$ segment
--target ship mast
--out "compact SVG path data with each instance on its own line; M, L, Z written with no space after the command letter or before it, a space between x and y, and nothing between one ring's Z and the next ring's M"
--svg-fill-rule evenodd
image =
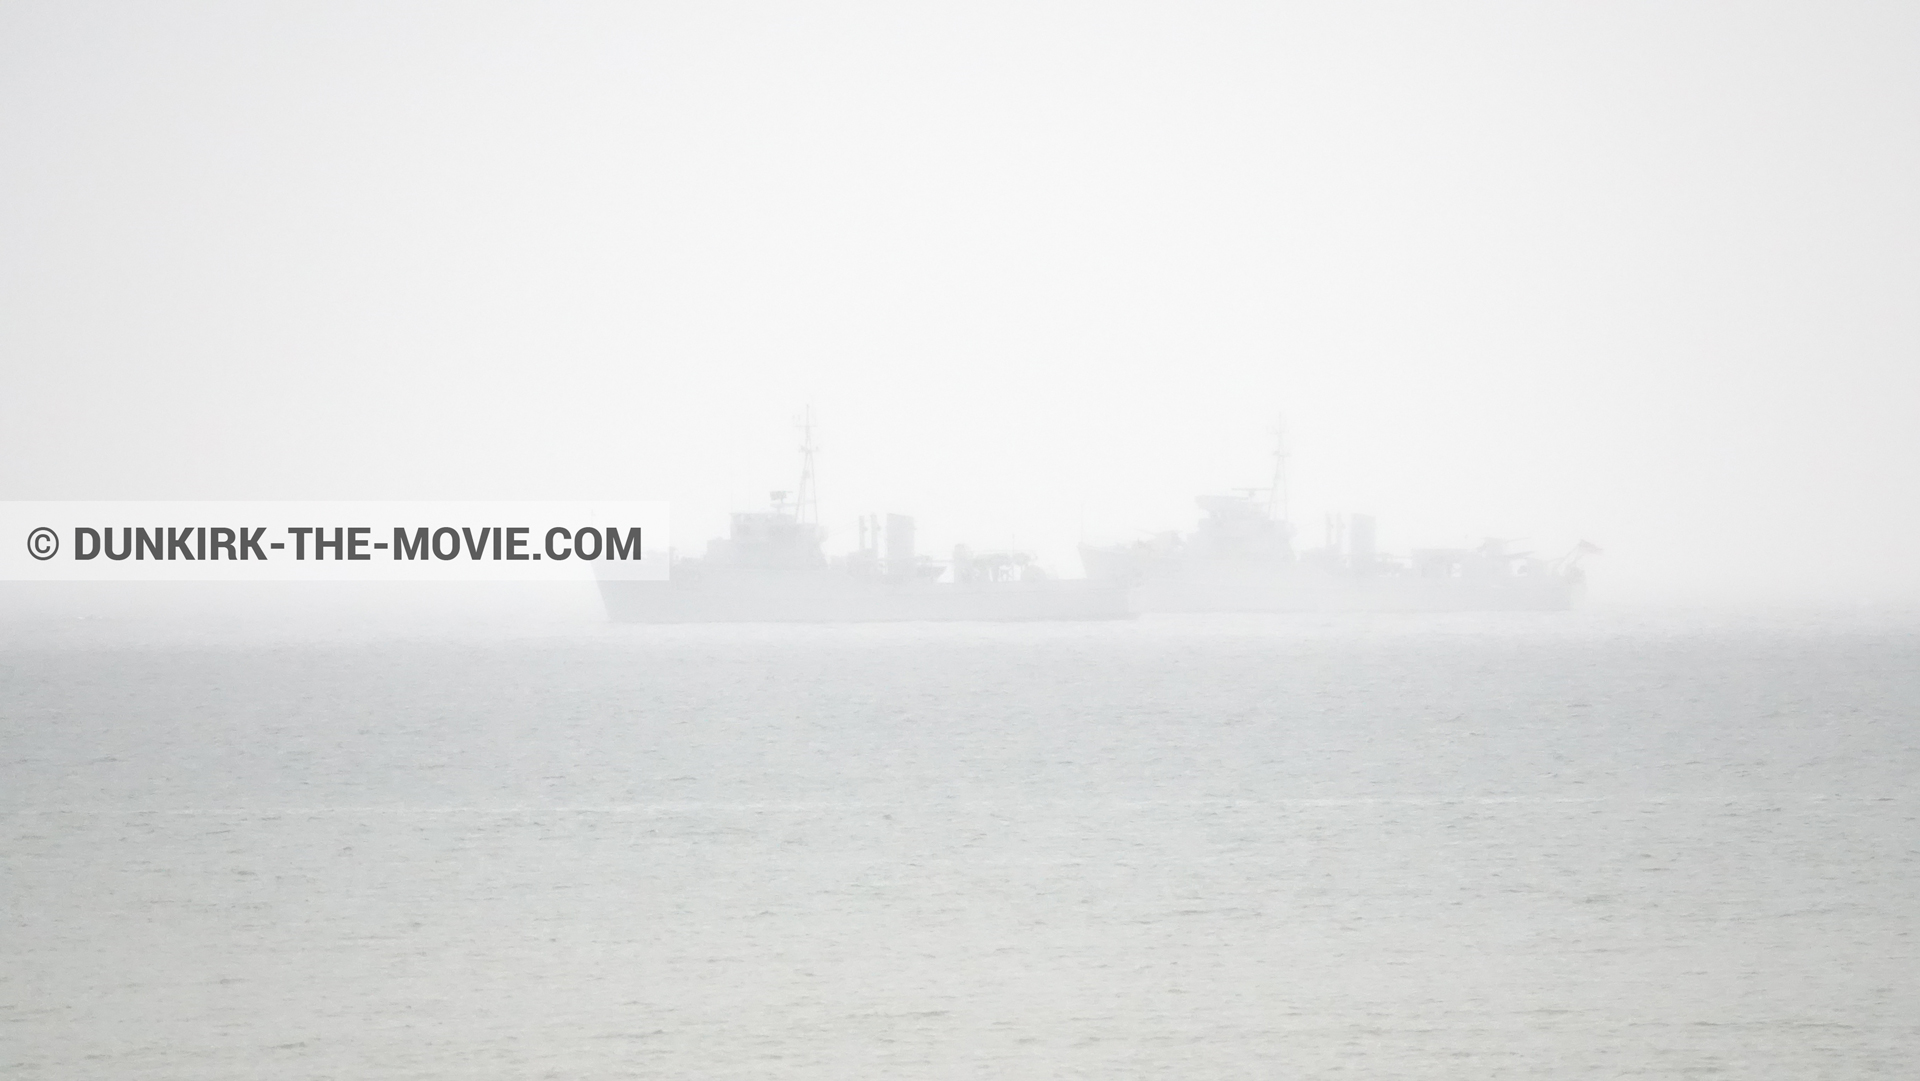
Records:
M1282 522L1288 521L1289 507L1288 476L1287 472L1288 454L1284 416L1278 422L1276 433L1276 448L1274 454L1274 473L1269 489L1268 510L1270 515Z
M803 439L801 450L802 459L800 480L796 495L795 520L802 524L818 526L818 512L814 457L816 450L813 432L814 428L811 406L806 406L799 422Z

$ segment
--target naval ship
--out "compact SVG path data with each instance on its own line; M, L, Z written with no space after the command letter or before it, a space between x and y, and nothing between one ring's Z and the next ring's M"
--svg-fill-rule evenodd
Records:
M1583 557L1600 550L1584 540L1568 553L1550 561L1525 551L1511 551L1503 539L1486 539L1473 548L1415 548L1403 560L1378 551L1376 520L1370 515L1328 516L1326 545L1309 551L1295 551L1295 529L1285 513L1285 446L1277 454L1272 486L1197 499L1202 516L1192 534L1169 532L1126 545L1080 547L1088 579L1125 585L1138 612L1270 612L1549 610L1572 608L1584 590Z
M818 521L813 464L812 424L804 420L801 481L796 492L774 491L769 510L732 514L727 537L710 540L702 557L669 558L668 581L635 581L601 577L598 588L613 621L647 623L993 621L1091 620L1129 618L1127 585L1117 581L1062 580L1046 574L1025 552L979 552L957 545L950 562L941 563L916 552L915 521L906 515L861 516L857 551L832 559L823 552L825 533Z

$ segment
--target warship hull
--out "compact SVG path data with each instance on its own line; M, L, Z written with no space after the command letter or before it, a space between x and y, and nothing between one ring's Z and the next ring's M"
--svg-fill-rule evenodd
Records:
M617 623L807 623L949 621L1015 622L1124 619L1132 615L1125 587L1107 583L1054 580L1025 582L949 583L866 581L835 576L742 572L665 582L602 580L599 585L608 616Z
M1452 579L1388 578L1317 582L1250 576L1154 580L1140 584L1130 591L1130 604L1138 612L1324 612L1552 611L1572 608L1577 600L1579 587L1563 580L1468 582Z
M1157 542L1104 548L1084 546L1080 554L1090 580L1124 583L1136 612L1379 612L1550 611L1574 608L1584 591L1584 576L1573 557L1551 562L1505 550L1504 543L1492 539L1473 549L1419 549L1406 562L1381 557L1372 549L1372 520L1358 516L1363 543L1344 550L1330 547L1296 558L1263 516L1244 512L1245 502L1207 501L1214 513L1192 540L1164 534ZM1239 534L1253 534L1260 544L1242 543L1220 520L1240 512Z

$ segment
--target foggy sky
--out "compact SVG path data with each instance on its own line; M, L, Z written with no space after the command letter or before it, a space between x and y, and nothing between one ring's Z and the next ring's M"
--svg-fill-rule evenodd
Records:
M1376 513L1388 549L1507 536L1552 555L1584 537L1607 549L1591 568L1594 596L1918 597L1920 330L1920 8L1827 2L1790 4L537 5L9 3L0 16L0 499L668 499L682 552L795 479L795 414L811 403L821 426L821 510L842 549L858 513L916 513L926 547L1023 545L1075 574L1074 544L1191 525L1195 494L1266 484L1277 417L1290 429L1294 511L1310 543L1326 511Z

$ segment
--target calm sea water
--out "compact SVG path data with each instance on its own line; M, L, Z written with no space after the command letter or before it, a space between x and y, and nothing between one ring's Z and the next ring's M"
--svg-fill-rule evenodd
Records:
M1558 615L1187 619L1035 627L559 628L533 634L255 639L58 631L12 635L0 657L0 1072L11 1078L1345 1078L1910 1077L1920 1056L1920 620L1897 616L1749 617L1585 612Z

